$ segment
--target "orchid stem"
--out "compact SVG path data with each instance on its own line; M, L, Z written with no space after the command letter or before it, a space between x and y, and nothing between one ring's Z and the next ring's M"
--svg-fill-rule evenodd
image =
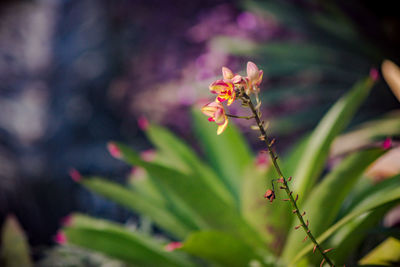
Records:
M256 121L258 126L261 133L261 138L265 143L267 147L271 160L275 168L277 173L282 180L283 186L280 188L284 189L289 198L291 204L293 209L293 213L295 213L303 229L310 240L315 244L315 248L319 251L326 263L333 267L334 265L330 258L326 254L321 246L316 240L312 234L308 226L308 221L306 224L302 215L299 210L296 201L293 196L293 193L290 189L286 179L283 174L278 164L277 159L277 154L273 151L271 142L264 128L263 122L259 116L259 112L252 103L251 99L245 92L241 91L240 95L243 102L248 105L254 115L252 116Z
M239 116L230 114L226 114L226 116L234 118L237 118L249 120L255 118L254 114L253 116Z

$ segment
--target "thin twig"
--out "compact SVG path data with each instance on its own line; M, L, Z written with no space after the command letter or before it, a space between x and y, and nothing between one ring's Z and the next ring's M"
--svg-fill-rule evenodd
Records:
M277 159L278 158L272 147L270 140L264 128L263 123L261 119L258 114L257 110L253 104L250 97L242 90L240 92L240 96L244 104L248 106L251 110L253 114L258 126L261 133L260 139L264 141L268 149L269 154L276 171L283 182L283 184L280 188L284 190L288 196L293 209L293 213L295 213L299 221L301 226L307 235L304 241L308 238L315 244L315 248L319 251L323 258L323 260L331 266L335 266L334 265L330 258L326 254L324 250L316 240L308 227L308 220L306 224L302 215L299 210L299 209L290 189L286 179L283 174L278 164Z

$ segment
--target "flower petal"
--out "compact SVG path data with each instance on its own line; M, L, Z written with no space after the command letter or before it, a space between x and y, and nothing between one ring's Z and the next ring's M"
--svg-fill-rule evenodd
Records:
M263 76L263 71L261 70L260 69L259 74L257 81L254 83L258 86L261 84Z
M232 82L225 80L218 80L214 82L209 86L209 88L212 94L213 93L218 94L222 92L222 91L233 90L233 86Z
M233 78L234 76L233 72L228 68L226 67L222 67L222 71L223 77L224 79L228 79L228 80Z
M220 125L219 126L217 130L217 135L220 135L226 128L228 124L228 119L225 115L225 120L224 124Z
M234 102L236 95L234 91L233 91L231 96L228 101L227 104L229 106Z
M241 77L243 76L237 75L236 75L231 79L232 83L237 84L241 82L243 78Z
M250 60L247 64L247 74L249 78L252 82L258 80L259 75L259 71L258 67L252 62Z

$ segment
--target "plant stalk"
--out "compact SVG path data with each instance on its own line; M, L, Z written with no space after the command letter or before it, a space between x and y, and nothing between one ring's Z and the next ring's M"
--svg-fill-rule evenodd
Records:
M248 104L248 105L252 112L261 133L261 138L265 143L267 147L269 154L277 173L281 179L283 185L280 189L284 189L286 193L293 208L293 213L295 213L299 221L301 226L310 240L315 244L315 248L319 251L326 263L327 263L331 266L335 266L334 265L330 258L326 254L321 246L316 240L312 234L308 226L308 220L306 224L303 217L298 208L296 201L293 196L293 192L290 189L286 179L283 174L278 164L277 159L277 154L273 151L271 142L264 128L264 126L258 112L252 102L250 97L246 93L242 91L240 94L244 103Z

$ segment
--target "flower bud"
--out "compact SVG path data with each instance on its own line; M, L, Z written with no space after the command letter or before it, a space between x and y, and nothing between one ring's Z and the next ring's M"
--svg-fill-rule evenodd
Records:
M264 197L265 198L267 199L272 203L275 198L275 194L273 190L269 189L268 189L265 194Z

